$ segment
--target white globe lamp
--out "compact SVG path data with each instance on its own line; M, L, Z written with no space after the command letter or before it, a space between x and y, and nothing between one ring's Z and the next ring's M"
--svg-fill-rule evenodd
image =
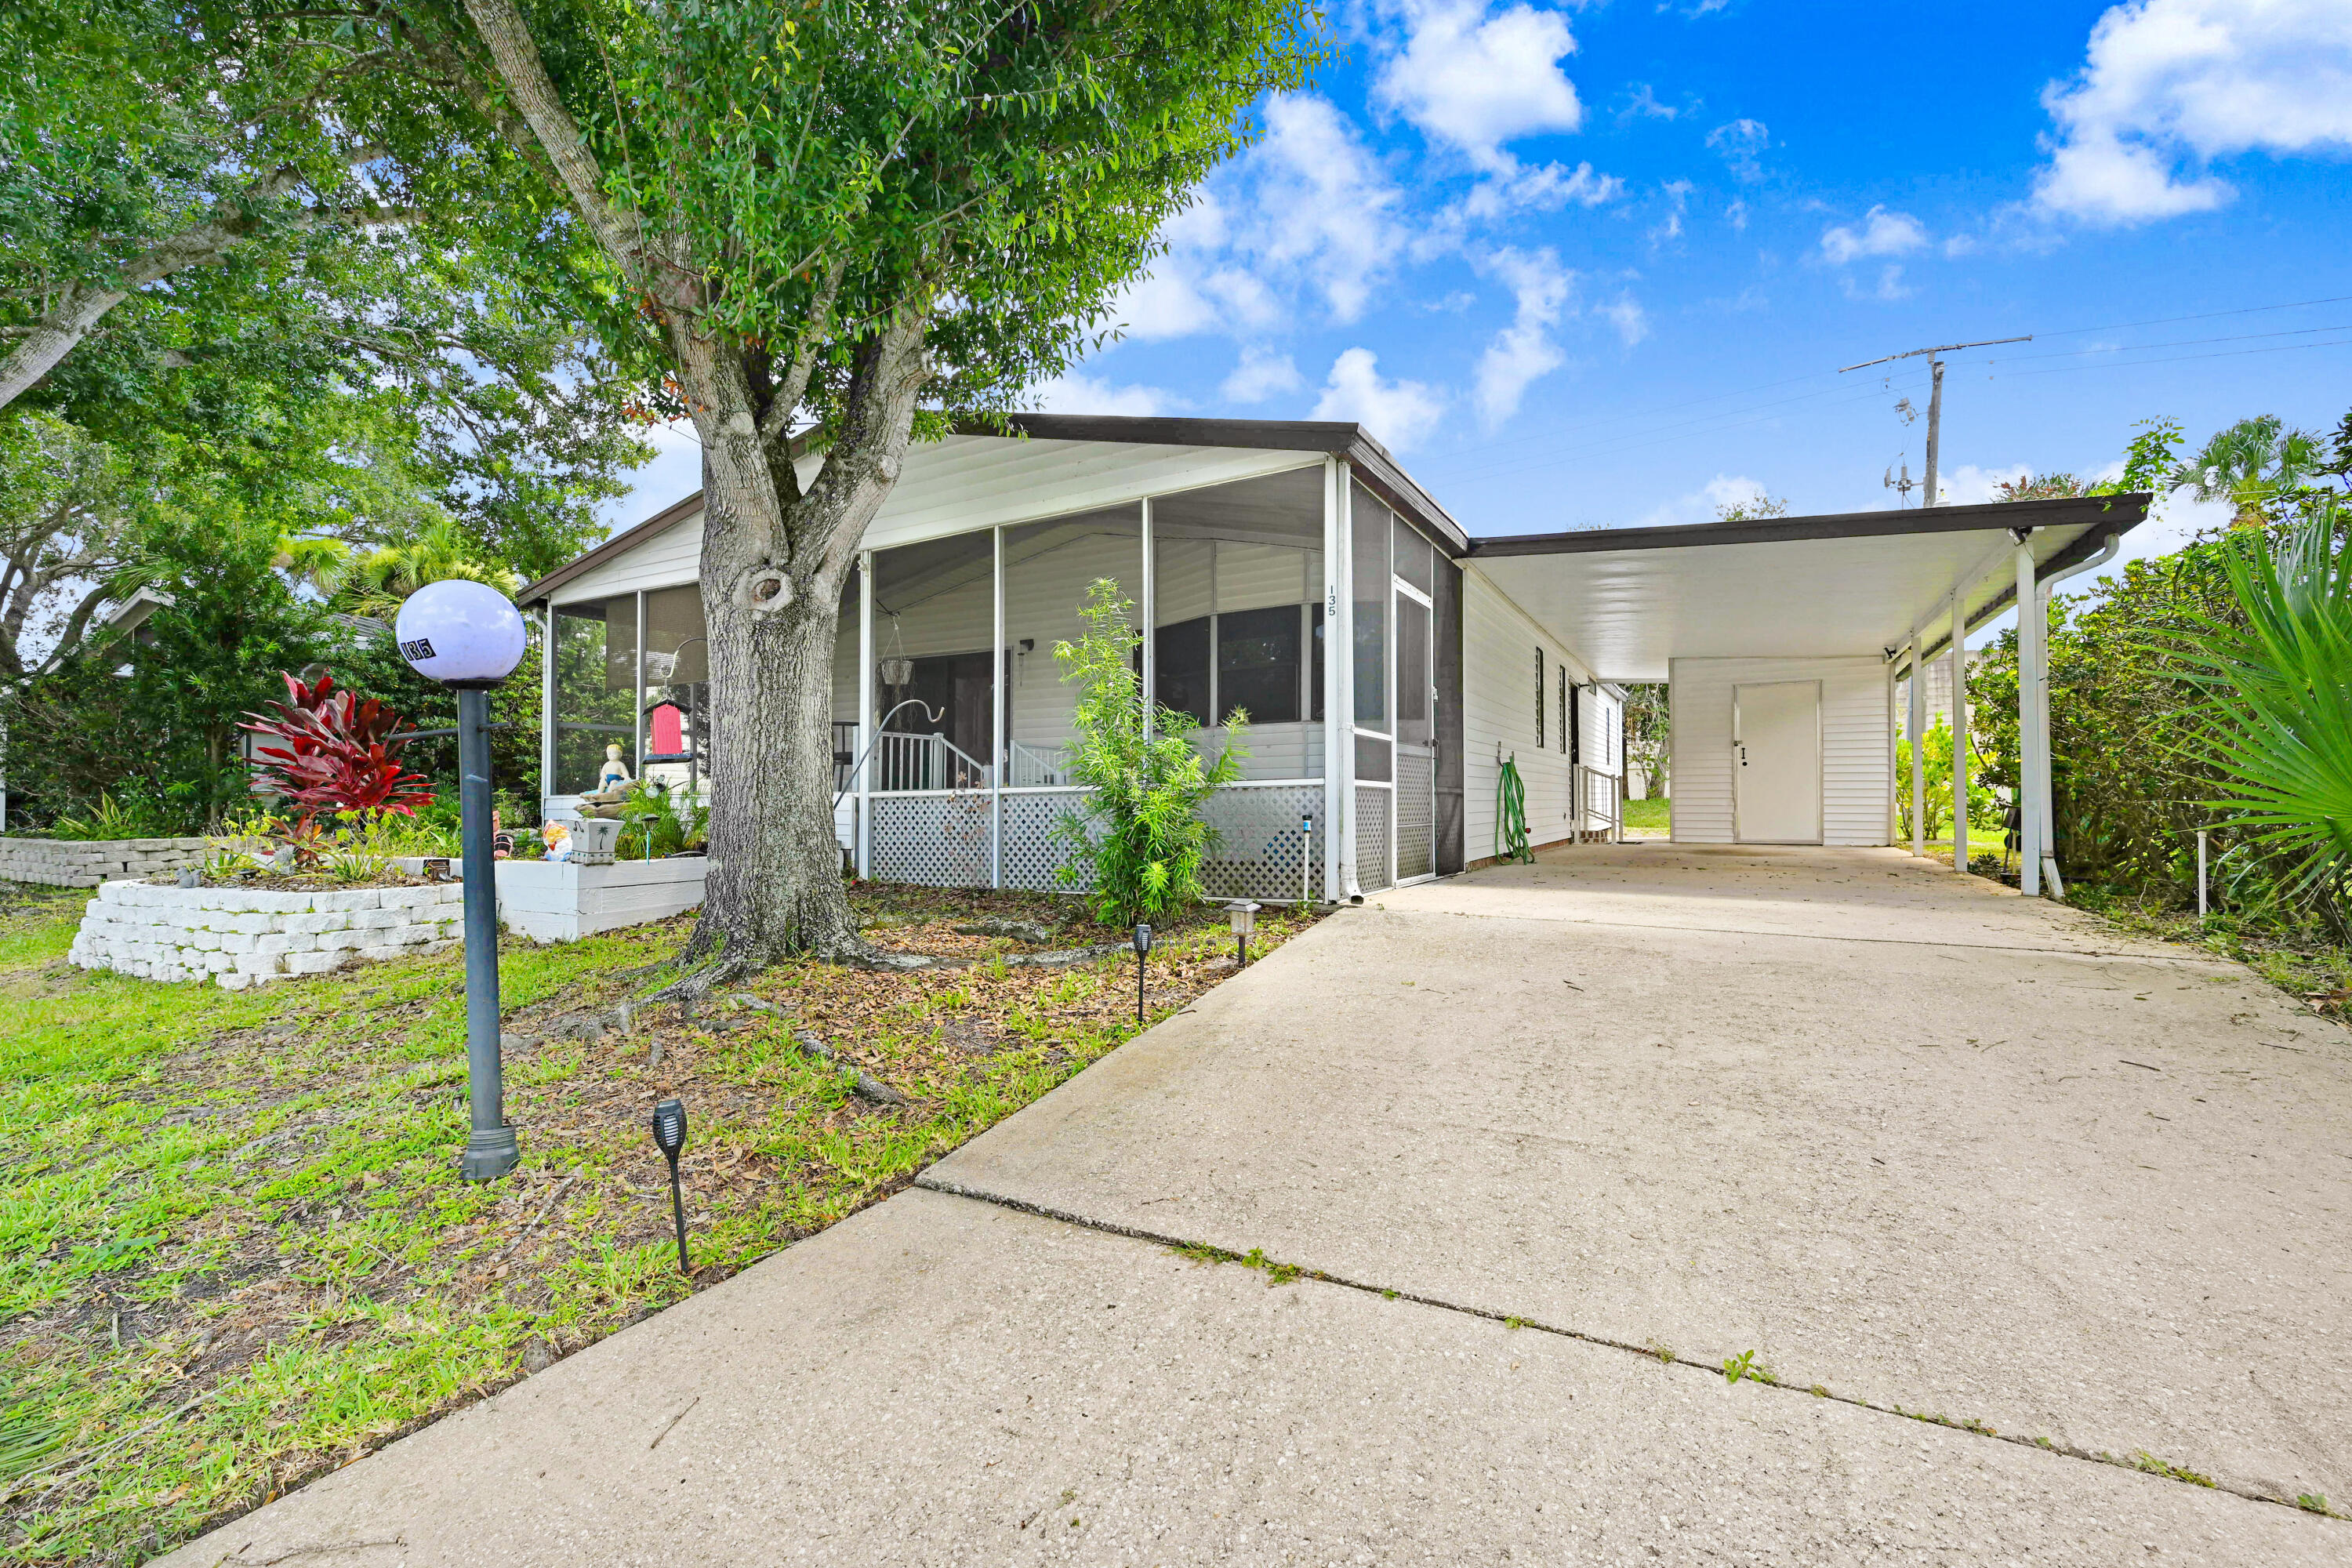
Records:
M460 791L470 1134L458 1165L462 1180L492 1181L510 1173L520 1163L519 1141L504 1112L500 1051L496 868L492 839L492 767L488 694L519 666L526 647L525 624L518 608L496 589L478 583L453 579L426 584L404 601L394 631L400 653L418 673L456 689Z
M395 620L394 636L401 654L419 674L457 689L486 689L501 683L520 664L526 647L525 623L518 608L493 587L471 581L449 580L426 584L405 599Z

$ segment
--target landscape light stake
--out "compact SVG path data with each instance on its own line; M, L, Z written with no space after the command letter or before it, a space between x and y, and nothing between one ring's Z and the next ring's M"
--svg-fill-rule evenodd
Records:
M1302 888L1300 903L1303 908L1311 901L1311 873L1309 864L1313 828L1313 817L1310 811L1302 814L1300 829L1301 835Z
M687 1117L681 1101L675 1098L663 1100L654 1108L651 1126L656 1145L668 1163L678 1255L678 1265L682 1275L691 1276L678 1162L687 1138Z
M1139 1026L1145 1021L1145 961L1151 945L1152 934L1150 925L1139 922L1133 929L1132 943L1138 961L1138 982L1136 1016Z
M483 584L454 580L428 584L404 600L394 629L400 654L418 673L456 689L460 794L469 1136L458 1167L461 1179L471 1182L496 1180L511 1173L520 1162L517 1134L503 1114L496 871L488 695L518 666L527 643L522 616L505 596Z
M1230 925L1236 940L1236 970L1246 965L1248 938L1254 928L1254 918L1261 906L1253 901L1240 900L1228 906Z

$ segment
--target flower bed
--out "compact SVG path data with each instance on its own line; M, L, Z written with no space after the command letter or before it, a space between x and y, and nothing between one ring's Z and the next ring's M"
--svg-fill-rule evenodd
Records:
M113 878L141 878L204 864L209 841L202 837L81 840L30 837L0 837L0 880L68 887L94 888Z
M74 964L162 981L209 980L229 990L335 969L346 963L437 950L461 933L462 883L308 891L255 890L217 887L184 889L132 880L106 881L89 903L68 955Z

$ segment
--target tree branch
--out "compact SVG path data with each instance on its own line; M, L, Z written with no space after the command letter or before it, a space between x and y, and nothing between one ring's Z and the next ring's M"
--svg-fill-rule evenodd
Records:
M652 287L641 226L614 207L604 194L602 169L551 78L529 28L513 0L465 0L465 9L490 54L491 60L546 161L547 167L600 246L640 287ZM691 310L694 300L673 299L659 301L680 314Z

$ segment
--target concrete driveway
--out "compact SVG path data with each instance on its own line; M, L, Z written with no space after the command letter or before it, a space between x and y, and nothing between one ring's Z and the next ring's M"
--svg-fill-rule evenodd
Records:
M2352 1036L2304 1013L2244 971L1882 851L1696 850L1656 845L1582 850L1395 893L1341 914L931 1169L911 1191L173 1555L180 1563L1925 1562L2340 1563L2352 1558L2352 1523L2294 1510L2305 1494L2351 1513ZM1302 1279L1181 1256L1169 1243L1262 1256ZM1727 1383L1722 1362L1743 1355L1774 1381Z

